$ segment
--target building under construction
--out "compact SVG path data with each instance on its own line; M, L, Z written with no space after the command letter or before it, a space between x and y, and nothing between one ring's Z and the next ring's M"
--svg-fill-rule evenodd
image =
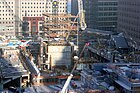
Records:
M78 35L79 27L79 20L78 22L79 15L75 16L70 14L71 13L59 13L59 6L60 2L56 1L53 1L52 4L52 13L44 13L43 15L45 20L44 21L43 26L43 30L42 34L41 34L43 38L47 38L47 40L42 40L46 43L45 54L47 58L48 59L43 61L41 58L40 63L40 67L41 66L45 67L44 66L48 69L52 69L52 67L62 66L63 65L69 68L70 68L72 60L72 55L74 51L74 46L78 46L76 45L72 45L69 43L71 38L69 37L73 36L77 36ZM40 56L41 54L42 56L45 55L41 52ZM42 51L43 51L43 47L41 47L41 51ZM39 57L42 58L41 56ZM68 3L70 3L69 1Z

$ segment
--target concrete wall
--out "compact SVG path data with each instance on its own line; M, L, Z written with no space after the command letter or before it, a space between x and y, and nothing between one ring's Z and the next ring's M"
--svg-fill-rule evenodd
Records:
M54 66L58 66L65 65L66 67L70 67L71 65L71 63L72 59L71 61L72 50L72 46L48 46L48 62L49 62L51 67Z

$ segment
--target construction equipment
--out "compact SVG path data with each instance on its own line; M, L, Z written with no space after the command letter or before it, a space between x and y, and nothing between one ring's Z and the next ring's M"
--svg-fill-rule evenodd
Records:
M67 88L70 83L71 80L73 76L73 73L76 67L79 62L80 58L81 58L84 51L87 45L88 47L89 43L86 43L83 48L79 56L78 58L78 56L74 57L76 61L76 63L75 63L70 75L71 76L68 76L67 80L64 85L62 89L61 93L67 93Z
M85 10L83 10L83 1L82 0L78 0L78 14L77 14L79 18L79 22L80 28L81 30L85 30L87 27L86 23L85 22Z
M80 28L79 26L80 30L85 30L87 26L85 22L85 15L84 17L85 13L84 15L83 5L83 1L82 0L78 0L78 14L77 14L79 18L79 24ZM75 63L70 75L67 79L62 89L61 93L67 93L67 88L70 83L71 80L73 76L73 73L76 67L79 62L80 58L81 58L84 51L87 45L88 47L89 43L86 43L83 48L78 58L78 55L77 58L75 59L77 59L76 63ZM77 32L78 32L78 31L77 30ZM77 34L78 36L78 33Z
M79 26L78 24L78 29L77 33L78 35L78 31L84 31L87 27L85 20L85 10L83 8L83 1L82 0L78 0L78 15L77 13L78 20ZM70 34L70 32L69 32L66 37L66 39L67 41ZM75 17L74 22L76 22L76 18ZM71 25L74 26L74 24Z

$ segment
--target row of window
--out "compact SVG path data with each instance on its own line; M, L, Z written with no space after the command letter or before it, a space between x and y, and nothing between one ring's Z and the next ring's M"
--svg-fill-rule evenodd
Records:
M117 11L117 7L98 7L98 10L101 11Z
M135 13L139 13L140 12L139 8L135 7L137 8L132 7L134 8L130 7L119 7L118 10L123 11Z
M13 8L13 6L9 5L11 6L1 6L0 4L0 8Z
M0 12L13 12L13 10L0 10Z
M117 16L117 12L99 12L98 15L101 16Z
M98 26L111 26L112 25L113 26L117 24L117 22L98 22Z
M124 23L118 23L118 29L122 31L122 32L125 31L131 31L131 33L139 33L139 28L133 27L135 26L129 25L127 23L127 25Z
M99 20L97 21L117 21L117 17L101 17L97 19Z
M42 16L42 14L27 14L27 16ZM0 14L0 16L14 16L14 14ZM46 12L52 12L54 11L46 10ZM57 11L60 12L66 12L63 10L64 11L59 10L61 11ZM25 14L22 14L22 16L25 16ZM22 12L24 12L23 10ZM29 10L28 12L30 12ZM44 12L43 10L42 12ZM7 17L6 19L8 19ZM31 12L32 12L32 11L31 10ZM35 12L35 11L34 10L34 12ZM40 12L41 12L41 11L40 10ZM13 18L12 17L12 19L13 19Z
M0 16L14 16L14 14L0 14Z
M115 31L115 28L113 27L107 26L109 27L100 26L96 28L101 30L108 31Z
M58 0L61 1L68 1L66 0ZM48 2L51 0L46 0Z
M29 11L24 10L26 11L22 10L22 12L28 12L26 13L31 12L40 12L41 13L45 11L43 9L42 11L40 10L41 11L36 10L32 11L34 10L27 10ZM46 11L47 11L47 10L46 9Z
M127 26L129 24L130 25L139 27L139 23L140 24L138 20L136 20L127 19L121 18L123 19L119 18L119 22L123 23L127 23Z
M13 24L15 22L10 21L8 22L0 22L0 24Z
M27 16L42 16L42 14L27 14ZM25 16L25 14L22 14L22 16Z
M27 14L28 16L37 16L35 15L40 16L38 15L43 16L40 14L35 14L31 13L33 14L28 14L30 12L34 12L35 13L39 11L31 11L33 10L29 11L28 9ZM56 12L58 12L62 13L63 11L63 13L68 11L62 10L59 11L55 11ZM54 11L48 10L45 11L49 13L54 12ZM41 9L39 13L43 13L44 11L41 12ZM23 14L21 15L26 15L24 14ZM22 12L24 12L23 10Z
M0 2L0 4L13 4L15 2Z
M40 9L40 11L36 10L27 10L29 11L24 10L26 11L22 10L22 12L35 12L33 13L37 12L41 12L40 13L44 12L44 10L41 11ZM58 10L60 11L56 11L59 12L68 12L64 10ZM46 10L46 12L51 12L51 10ZM53 10L52 12L54 12Z
M29 4L27 5L32 4L30 5L35 4L33 5L38 4L39 4L42 5L40 4L44 5L44 3L39 2L41 3L35 2L34 3L30 2L26 3L28 2L22 2L22 4L26 4L24 5ZM68 4L66 3L60 3L62 2L58 3L61 5ZM45 3L50 5L51 4L53 3L51 2L47 3L49 2Z
M118 4L117 0L116 2L98 2L98 5L101 6L105 5L105 6L109 5L110 6L117 6Z
M63 5L67 4L67 2L65 3L61 3L61 2L58 4ZM49 5L53 3L51 2L45 4L49 4Z
M29 8L45 8L44 6L41 7L41 6L39 7L38 6L29 6L27 7L27 6L22 6L22 8L28 8L29 9ZM50 9L52 7L46 6L46 8L49 8ZM65 8L64 6L62 7L61 5L59 8ZM67 8L67 7L66 8Z
M35 7L30 6L32 7L28 6L28 7L26 6L22 6L22 8L44 8L44 6L41 7L40 5L40 7L36 6L37 7L33 6Z
M133 1L133 0L130 1L126 0L127 1L120 0L119 3L121 5L136 6L140 6L140 1L138 0Z
M15 18L1 18L0 16L0 20L13 20Z
M42 14L27 14L27 16L42 16ZM25 14L22 14L22 16L25 16Z
M28 2L22 2L22 4L29 4L27 5L32 4L44 4L44 1L43 3L39 2L41 3L36 2L38 3L34 2L35 3L30 2L26 3Z
M138 19L140 18L139 15L139 14L130 13L120 12L118 15L122 17L133 19L139 20Z

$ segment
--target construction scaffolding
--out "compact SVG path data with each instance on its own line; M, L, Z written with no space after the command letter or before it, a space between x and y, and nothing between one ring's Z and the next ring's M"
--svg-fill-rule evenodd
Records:
M57 37L61 37L68 38L69 36L69 35L73 34L71 35L75 35L77 34L78 26L78 19L77 21L78 16L74 16L70 14L44 14L42 15L46 17L44 18L47 20L45 20L43 25L45 36L51 37L53 38Z

